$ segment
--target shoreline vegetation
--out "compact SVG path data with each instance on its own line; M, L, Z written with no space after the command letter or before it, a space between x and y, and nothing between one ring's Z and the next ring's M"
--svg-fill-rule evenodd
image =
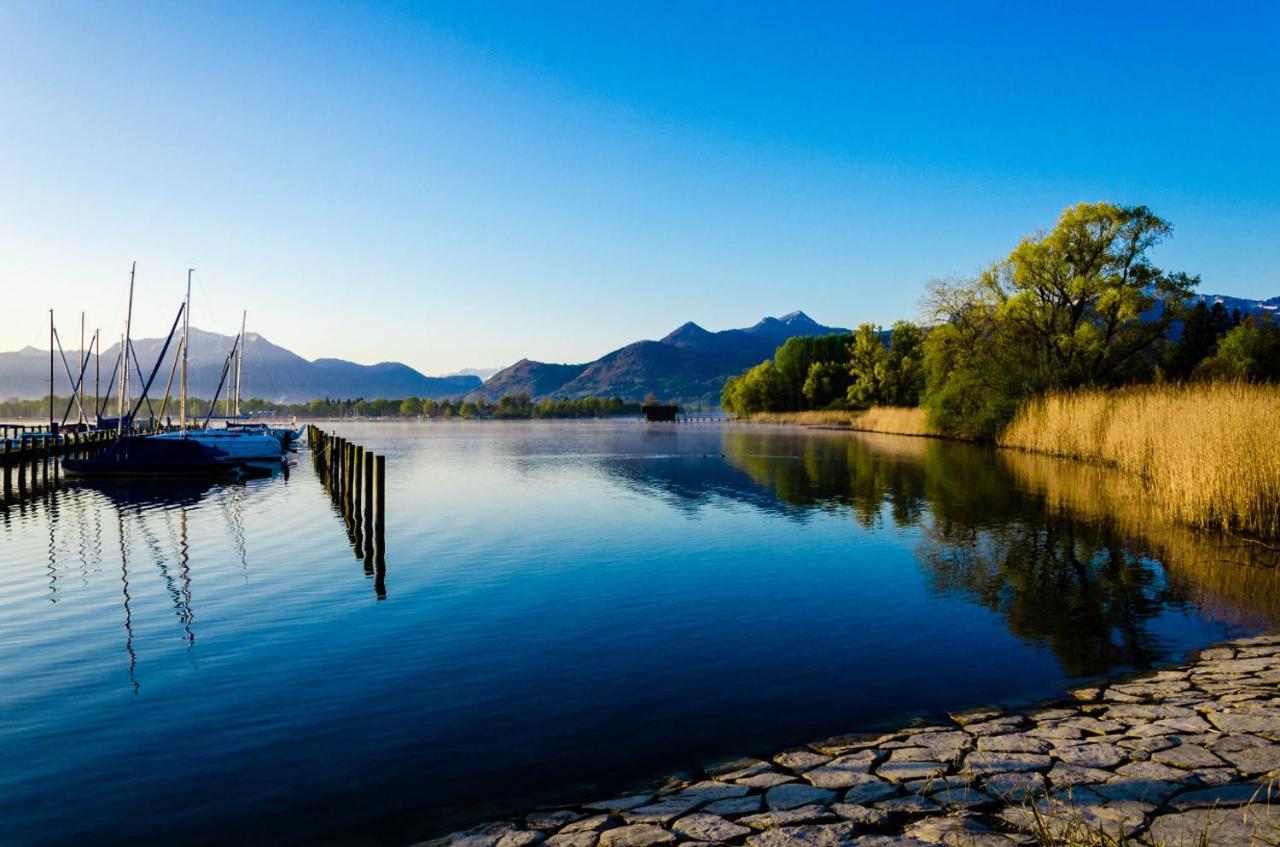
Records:
M1067 208L1053 229L1024 238L1009 255L972 279L933 281L923 306L923 323L899 321L889 330L863 323L852 335L790 338L770 359L727 381L721 405L743 419L967 440L1100 464L1134 474L1172 519L1193 527L1269 539L1280 538L1280 367L1280 322L1275 315L1229 315L1221 304L1191 303L1199 278L1153 267L1146 254L1172 233L1172 226L1145 207L1094 203Z
M527 395L504 396L496 402L411 397L400 399L375 398L371 399L316 399L303 403L278 403L260 398L244 399L240 404L242 412L254 416L294 417L320 419L445 418L542 419L595 418L641 414L642 404L617 397L601 397L546 399L535 401ZM48 420L49 401L48 397L37 399L0 399L0 419ZM200 398L187 398L188 415L198 419L210 414L210 401ZM73 398L54 396L54 409L59 416L68 411L68 423L75 421ZM220 399L211 417L218 418L230 415ZM164 412L170 416L177 414L172 400ZM164 408L158 399L151 404L157 410ZM104 414L112 414L109 403ZM140 420L147 410L139 411Z
M1280 537L1280 387L1236 381L1135 386L1117 389L1049 393L1026 403L995 442L996 447L1067 459L1123 471L1140 482L1143 496L1154 500L1170 520L1200 529L1270 539ZM829 410L752 414L748 422L846 428L857 431L978 441L941 432L930 424L926 408L876 408L860 411Z

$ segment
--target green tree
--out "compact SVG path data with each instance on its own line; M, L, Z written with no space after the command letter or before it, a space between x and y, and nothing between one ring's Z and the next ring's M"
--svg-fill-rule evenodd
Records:
M850 382L847 392L848 403L856 408L866 408L881 401L887 352L881 339L881 328L865 322L855 330L850 346L850 359L849 364Z
M1200 378L1239 379L1266 381L1280 381L1280 327L1272 320L1260 320L1254 316L1250 316L1233 329L1218 343L1215 355L1203 361L1194 374Z
M402 400L399 406L399 411L402 416L415 416L421 412L422 406L422 402L419 398L411 396Z
M747 416L756 412L783 409L789 401L790 386L771 360L766 360L740 376L728 379L722 393L721 404L727 411L740 416Z
M774 366L784 385L784 398L774 410L787 411L801 410L812 407L803 389L814 364L820 362L835 362L843 364L848 363L847 336L831 334L826 336L798 336L790 338L776 350L773 358Z
M923 349L924 333L920 327L908 321L900 320L893 325L890 336L890 343L884 359L879 402L886 405L914 407L918 405L925 386L924 353Z
M1146 377L1155 351L1173 321L1181 317L1185 303L1198 280L1181 273L1167 273L1151 265L1147 252L1171 232L1171 226L1144 207L1122 207L1100 202L1067 208L1053 230L1025 238L1007 257L974 280L933 283L927 304L937 326L925 340L926 396L932 423L946 433L993 438L1026 398L1047 389L1114 385Z
M1213 355L1220 341L1233 327L1232 317L1221 303L1215 303L1211 309L1201 301L1186 314L1181 334L1177 342L1166 347L1161 359L1160 368L1162 377L1173 380L1184 380L1190 378L1198 365L1203 361Z
M827 408L835 404L844 402L848 390L849 380L849 367L839 362L827 361L812 362L803 387L803 393L810 408Z

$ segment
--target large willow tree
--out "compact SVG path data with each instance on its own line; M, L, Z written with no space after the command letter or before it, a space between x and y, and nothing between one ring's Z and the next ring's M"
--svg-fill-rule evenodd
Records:
M945 431L972 436L995 436L1025 398L1048 389L1120 384L1148 370L1156 345L1165 337L1170 322L1178 318L1197 280L1182 273L1166 273L1152 264L1147 253L1171 232L1171 225L1143 206L1125 207L1096 202L1067 208L1054 228L1026 238L1004 259L973 280L933 283L926 305L939 325L927 340L928 400L934 423Z

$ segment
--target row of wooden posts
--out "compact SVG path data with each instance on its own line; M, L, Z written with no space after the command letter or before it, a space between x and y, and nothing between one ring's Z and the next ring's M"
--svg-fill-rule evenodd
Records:
M356 557L362 559L367 573L375 577L375 590L380 598L385 597L385 457L338 436L326 432L314 425L307 425L308 442L317 473L344 520Z
M0 437L0 509L6 509L9 504L23 500L40 488L46 490L57 484L60 474L59 457L82 457L90 455L110 445L117 437L115 430L99 430L83 432L61 432L54 434L47 430L23 426L16 438ZM12 425L5 425L5 430L17 429Z

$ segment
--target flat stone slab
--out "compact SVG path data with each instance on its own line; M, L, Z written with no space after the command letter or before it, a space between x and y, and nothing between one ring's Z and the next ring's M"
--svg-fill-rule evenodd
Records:
M1025 807L1007 807L1000 815L1009 825L1026 832L1037 832L1042 826L1057 839L1082 831L1082 827L1096 831L1100 829L1114 839L1121 835L1131 836L1143 827L1148 806L1130 801L1083 804L1054 801L1039 801L1035 811Z
M549 837L545 843L550 847L596 847L598 840L598 832L581 832L579 833L559 834Z
M543 842L547 838L544 832L523 830L508 833L500 838L496 847L532 847Z
M1050 783L1056 788L1068 787L1079 785L1105 783L1111 779L1113 775L1110 771L1097 768L1081 766L1059 761L1052 767L1047 776Z
M887 762L879 766L876 770L876 775L893 782L903 782L937 776L945 774L949 768L948 764L935 762L900 762Z
M928 799L933 803L939 806L957 809L967 809L991 805L995 802L991 797L970 786L955 788L945 788L928 795Z
M585 832L597 832L607 828L611 825L609 815L595 815L572 822L566 825L559 830L560 834L569 834Z
M734 815L749 814L759 812L763 804L763 799L759 794L721 800L713 802L704 807L704 811L718 815Z
M783 811L773 811L741 818L737 822L759 830L776 828L832 819L835 813L828 806L814 804Z
M845 792L842 800L847 804L868 804L897 795L900 791L895 784L877 777L869 776L862 782L855 785Z
M585 804L584 808L606 811L631 809L648 804L653 800L653 794L636 794L616 798L609 800Z
M1048 770L1052 765L1052 761L1047 755L1027 753L992 753L976 752L966 757L962 770L969 773L984 774L1034 770Z
M675 797L705 802L745 796L750 790L748 786L712 780L708 780L692 784L678 791Z
M871 768L875 757L857 756L841 757L804 773L802 777L815 786L821 788L841 789L850 787L864 780Z
M778 785L797 781L798 778L790 774L771 772L761 773L746 778L735 780L736 784L746 786L750 788L765 789Z
M750 834L753 830L736 824L714 814L696 813L679 819L672 826L672 830L681 836L698 841L724 842Z
M877 828L883 826L887 821L887 813L878 809L873 809L866 806L846 803L837 803L831 807L833 812L842 819L869 828Z
M850 842L857 830L854 824L846 822L831 824L817 824L768 830L749 837L746 843L752 847L839 847Z
M769 809L777 811L783 811L811 804L828 804L835 801L838 795L835 791L796 783L774 786L765 795L765 802Z
M1269 745L1264 747L1252 747L1235 751L1222 751L1219 756L1246 775L1256 775L1265 774L1280 770L1280 745Z
M906 828L904 836L917 839L932 844L953 845L967 847L1012 847L1013 842L1005 835L993 832L987 827L972 818L954 817L928 817L916 821Z
M775 756L773 760L776 764L788 769L799 773L809 770L824 764L831 760L831 756L821 754L805 748L785 751Z
M682 798L672 797L657 803L638 807L620 812L621 816L627 823L636 824L650 824L667 823L701 805L701 801L695 798Z
M1185 810L1198 808L1227 807L1243 805L1254 802L1265 803L1274 803L1277 795L1275 787L1269 784L1247 783L1230 783L1209 788L1191 791L1179 794L1168 801L1168 805L1175 810Z
M1153 753L1150 758L1151 761L1179 768L1190 770L1205 768L1221 767L1227 765L1224 761L1202 746L1194 744L1179 744Z
M529 829L542 832L557 831L568 824L578 821L584 816L580 814L569 810L558 810L560 811L537 812L525 816L525 824Z
M1014 803L1020 803L1028 798L1038 796L1047 792L1048 786L1043 774L1036 772L1009 772L988 777L982 785L985 792L999 799Z
M1010 752L1043 754L1048 752L1052 745L1046 740L1023 733L1006 734L982 736L977 739L977 750L981 752ZM1075 730L1076 734L1080 734L1079 730Z
M659 826L643 825L632 825L604 831L600 836L599 841L600 847L657 847L674 844L677 840L675 834Z
M1264 805L1250 806L1246 811L1240 808L1198 809L1162 815L1153 820L1149 828L1149 837L1157 843L1170 847L1208 845L1215 847L1260 847L1274 842L1275 827L1280 824L1275 808Z

